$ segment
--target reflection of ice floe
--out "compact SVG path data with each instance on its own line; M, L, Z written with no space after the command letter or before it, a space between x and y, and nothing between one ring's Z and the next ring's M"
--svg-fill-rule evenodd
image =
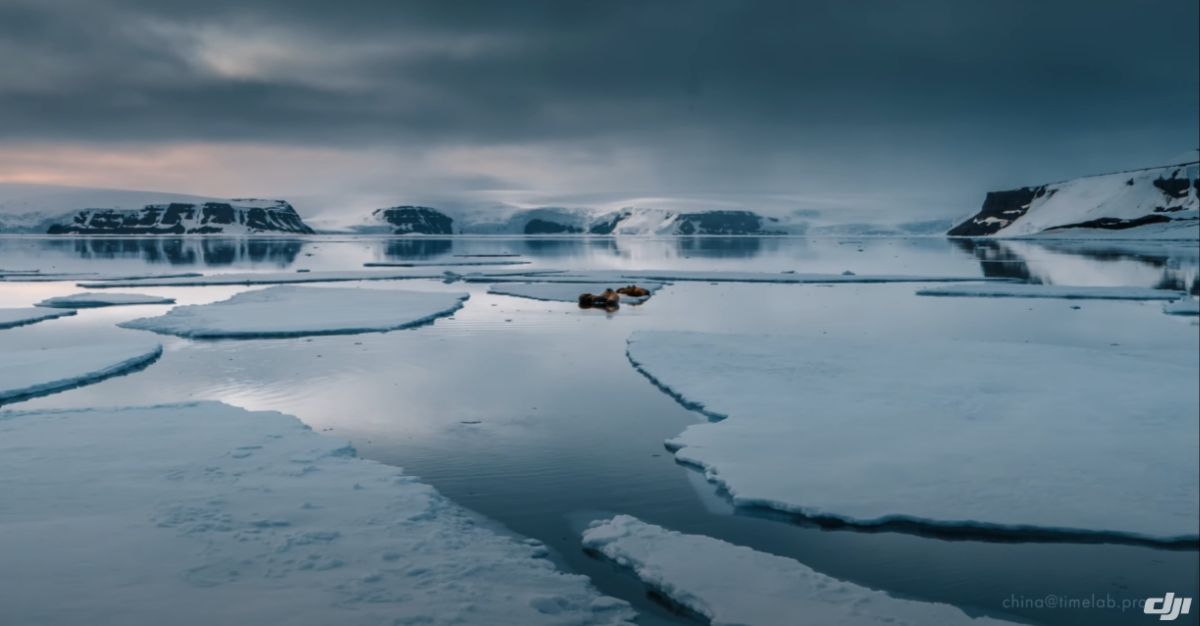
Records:
M894 598L882 592L828 577L792 559L761 552L702 535L682 534L621 514L610 519L593 523L583 534L583 547L630 570L646 585L688 611L696 613L713 624L735 624L747 626L792 626L799 624L830 626L906 625L987 626L1011 623L987 618L972 618L951 605Z
M158 343L141 340L128 341L66 347L37 349L0 350L0 404L53 393L96 382L143 368L153 362L161 355L162 349Z
M1000 284L972 284L943 286L919 289L916 294L924 296L965 297L1087 299L1116 300L1173 300L1182 296L1184 292L1140 287L1112 287L1066 286L1035 284Z
M72 310L57 310L40 306L34 307L0 308L0 329L4 329L31 324L46 320L75 314Z
M899 344L884 350L874 343L775 336L642 331L629 338L629 360L654 383L692 408L725 420L691 426L669 443L679 461L702 467L738 504L869 525L899 523L972 529L981 532L1068 534L1194 542L1197 536L1200 463L1195 382L1200 365L1195 350L1109 351L1062 346L942 340Z
M90 308L127 305L147 305L172 304L176 301L172 298L139 294L99 293L94 292L85 292L64 296L52 297L40 302L35 306L67 309Z
M210 304L177 307L163 315L124 322L120 326L192 338L260 338L376 332L409 328L429 323L457 311L469 296L465 293L426 292L346 288L326 288L278 286L260 290L239 293L226 300Z
M0 474L5 477L5 501L21 503L0 518L0 585L5 591L5 623L77 623L81 614L94 625L165 624L184 626L287 623L302 626L449 623L482 626L618 625L633 617L627 603L600 595L583 576L562 573L545 559L542 545L503 535L477 522L476 517L396 468L358 458L346 442L316 434L294 417L274 412L250 412L215 402L140 408L16 412L0 416Z

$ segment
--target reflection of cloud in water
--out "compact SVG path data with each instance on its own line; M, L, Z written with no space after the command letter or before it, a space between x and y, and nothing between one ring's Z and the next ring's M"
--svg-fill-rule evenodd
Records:
M1200 254L1191 242L1036 241L1028 240L967 240L955 239L954 244L978 257L984 276L1014 278L1045 284L1091 286L1133 286L1180 290L1200 295Z

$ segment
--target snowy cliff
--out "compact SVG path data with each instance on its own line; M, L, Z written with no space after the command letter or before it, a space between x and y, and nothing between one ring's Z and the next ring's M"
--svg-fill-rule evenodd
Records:
M1038 186L988 193L980 211L948 232L949 236L963 237L1082 236L1189 239L1200 238L1199 164L1195 159L1171 165L1086 177Z
M293 234L309 234L313 232L289 203L281 200L239 199L228 200L167 193L22 185L0 185L0 233L115 235L254 234L284 233Z

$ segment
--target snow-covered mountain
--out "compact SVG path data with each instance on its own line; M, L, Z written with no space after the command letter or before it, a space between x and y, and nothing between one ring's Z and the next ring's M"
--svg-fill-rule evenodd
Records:
M0 189L0 233L115 235L252 234L286 233L291 234L309 234L313 232L289 203L281 200L241 199L229 200L171 193L11 184L1 184Z
M1151 238L1200 238L1200 164L1195 157L1171 165L1086 177L1038 186L988 193L980 212L947 231L949 236L976 237L1069 236Z

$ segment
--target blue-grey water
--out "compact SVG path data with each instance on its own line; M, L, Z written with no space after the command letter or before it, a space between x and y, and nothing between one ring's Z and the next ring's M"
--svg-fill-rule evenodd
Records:
M692 623L651 600L636 579L580 551L578 534L590 519L623 512L679 531L704 534L798 560L821 572L899 596L953 604L972 614L1004 617L1034 624L1129 624L1154 618L1117 609L1011 608L1016 603L1107 596L1119 601L1197 590L1200 557L1195 550L1097 543L993 541L931 537L907 532L817 528L735 511L698 472L675 463L661 443L703 417L680 406L635 372L624 355L626 337L638 328L768 332L876 340L884 350L893 338L957 337L1079 345L1177 348L1182 343L1200 347L1196 319L1163 315L1161 303L916 297L914 284L773 285L686 283L669 286L643 307L625 307L615 314L580 310L574 305L487 295L487 285L425 281L363 282L366 289L470 290L472 297L455 316L415 330L305 339L191 341L164 337L165 356L144 371L4 408L103 406L213 399L252 409L273 409L296 415L316 430L349 439L364 457L404 467L458 502L512 530L545 541L563 568L588 575L602 591L633 601L645 624ZM1156 286L1198 291L1198 249L1191 243L1018 242L971 245L936 239L683 238L679 239L370 238L325 236L302 239L0 238L0 269L103 273L357 269L370 260L466 260L465 255L520 255L532 269L653 268L1006 276L1057 284ZM73 317L0 332L0 350L31 345L66 345L100 335L142 332L114 328L119 321L165 312L166 305L83 310ZM0 307L19 306L79 291L72 281L0 284ZM171 297L184 304L220 301L247 286L117 289ZM1197 623L1196 611L1174 623Z

